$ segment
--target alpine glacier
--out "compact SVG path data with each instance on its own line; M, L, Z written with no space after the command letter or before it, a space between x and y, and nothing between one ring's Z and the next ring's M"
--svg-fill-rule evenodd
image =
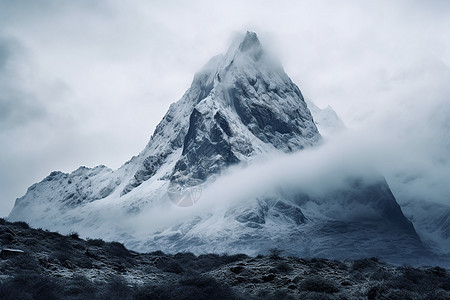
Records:
M28 221L31 225L65 233L75 231L86 237L97 237L124 242L130 248L141 251L161 250L171 252L179 251L259 254L274 248L284 250L286 254L335 258L351 258L375 256L391 261L416 263L431 253L418 236L411 222L406 218L383 177L368 167L362 172L337 168L332 175L316 171L323 162L310 159L318 168L300 162L308 160L308 153L320 150L324 142L300 91L287 75L278 61L264 50L255 32L247 32L242 38L233 43L225 54L214 57L195 75L191 86L179 101L172 105L155 130L144 150L115 171L103 166L92 168L81 167L72 173L53 172L42 181L31 186L23 197L17 199L8 219ZM169 192L195 189L199 192L190 206L174 204ZM292 169L291 158L304 155L291 177L277 171L281 168ZM319 122L327 127L326 118ZM286 177L289 184L284 184L282 178ZM322 111L315 106L317 115Z

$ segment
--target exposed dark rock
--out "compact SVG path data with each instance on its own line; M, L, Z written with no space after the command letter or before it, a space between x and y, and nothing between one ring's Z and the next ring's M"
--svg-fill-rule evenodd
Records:
M210 175L218 173L225 168L231 165L240 162L232 150L231 146L224 134L231 137L231 131L226 120L219 116L213 120L215 121L210 131L206 127L205 116L201 114L198 110L194 109L190 117L189 128L184 140L182 156L175 166L171 180L173 182L184 184L189 180L196 180L205 181Z
M157 171L164 163L168 153L164 153L166 154L161 154L157 156L149 156L144 159L142 166L134 175L134 177L130 181L124 188L121 193L121 197L122 196L128 193L133 189L141 184L145 181L152 177Z

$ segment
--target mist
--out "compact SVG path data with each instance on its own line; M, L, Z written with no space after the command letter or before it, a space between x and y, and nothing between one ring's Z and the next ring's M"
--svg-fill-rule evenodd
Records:
M101 212L105 220L118 220L127 227L127 232L132 232L142 240L156 232L161 232L175 227L179 224L189 224L199 217L205 220L210 220L211 224L220 224L226 216L228 211L242 207L247 208L256 205L258 200L279 197L280 193L292 195L306 195L319 205L324 204L328 206L335 204L331 199L328 203L320 203L328 195L338 192L352 191L355 178L364 186L382 183L384 179L374 166L367 162L376 155L376 149L369 151L360 151L368 146L362 144L356 147L350 143L354 138L351 133L341 133L338 138L316 147L289 154L274 153L259 157L245 165L241 164L231 167L224 171L211 182L200 186L202 190L201 195L194 205L186 207L181 207L173 204L167 196L163 199L156 199L140 213L131 218L127 215L115 211L112 216L110 212ZM355 219L359 215L367 215L371 213L370 209L366 206L358 213L359 205L355 202L353 206L342 203L338 204L341 210L338 214L352 214ZM346 212L342 211L342 207L346 207Z

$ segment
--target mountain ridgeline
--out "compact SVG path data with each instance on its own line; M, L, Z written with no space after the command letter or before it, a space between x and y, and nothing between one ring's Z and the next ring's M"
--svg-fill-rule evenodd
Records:
M157 127L143 151L115 171L101 165L92 169L83 167L71 173L53 172L42 181L31 186L23 197L17 199L8 219L26 221L35 226L63 232L77 231L83 236L104 238L123 242L130 248L140 251L162 250L167 252L188 251L198 254L210 252L221 253L245 253L251 255L266 252L275 246L292 255L313 257L346 258L377 256L389 261L417 263L422 258L430 254L419 238L411 223L403 214L383 177L374 172L371 180L362 179L356 173L342 180L346 184L324 190L322 194L312 194L307 191L286 189L281 186L264 195L241 195L233 186L229 186L230 196L224 191L219 199L238 198L243 201L225 201L213 209L205 209L207 203L219 201L208 192L231 166L251 166L270 154L285 155L307 149L312 152L324 142L300 90L287 75L280 64L264 50L255 33L248 32L233 44L225 54L214 57L195 75L191 86L179 101L173 103ZM199 200L201 204L185 208L174 205L167 192L175 186L185 189L194 186L201 187L205 192Z

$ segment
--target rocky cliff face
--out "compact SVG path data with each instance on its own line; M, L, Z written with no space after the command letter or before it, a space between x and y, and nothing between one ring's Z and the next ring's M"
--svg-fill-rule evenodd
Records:
M294 255L323 256L338 258L365 256L382 256L395 261L406 253L418 256L426 252L411 224L404 216L384 179L375 174L370 181L361 180L356 173L352 178L343 178L341 186L330 188L323 182L324 193L313 194L298 189L292 190L280 186L263 195L241 194L233 185L222 191L220 196L208 193L222 173L232 166L253 165L269 154L287 154L319 145L322 140L314 121L299 89L288 77L279 63L264 51L255 33L248 32L244 37L232 45L225 55L216 56L196 75L190 88L180 100L172 105L158 126L144 150L117 170L113 171L105 167L81 168L70 174L55 172L41 182L32 186L23 197L19 198L9 217L12 220L25 220L36 226L65 232L76 231L85 236L121 240L134 249L145 251L159 249L167 251L218 252L258 254L276 246ZM193 185L206 189L200 204L185 209L172 205L170 197L174 192L179 199ZM305 175L312 170L304 169Z
M130 191L144 181L155 175L157 169L164 164L169 153L182 149L181 153L170 176L170 181L180 184L185 184L192 180L203 181L227 167L249 159L270 149L279 149L285 152L295 151L316 144L320 139L320 135L298 87L290 80L281 67L265 53L255 33L248 32L240 43L231 46L225 55L215 57L195 76L191 87L179 102L173 106L158 127L144 152L149 152L143 163L123 193ZM165 134L169 139L169 146L162 154L159 147L157 155L153 149L155 144L161 148L159 137Z

